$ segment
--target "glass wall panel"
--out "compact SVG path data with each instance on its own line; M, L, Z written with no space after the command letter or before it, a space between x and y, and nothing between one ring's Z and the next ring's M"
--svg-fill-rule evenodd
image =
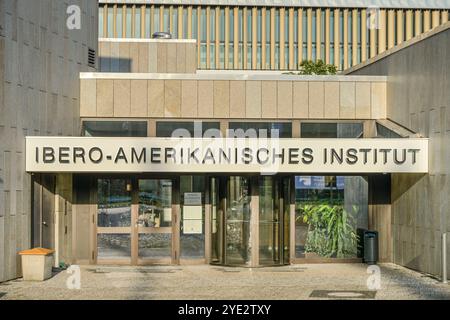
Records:
M362 137L363 131L363 123L314 123L306 122L301 124L301 137L304 138L357 138Z
M198 121L192 122L181 122L161 121L156 123L156 137L195 137L199 138L204 137L220 137L220 122L204 122Z
M140 179L138 183L139 191L138 200L139 206L137 224L139 232L138 241L138 254L141 259L150 258L154 259L163 258L171 258L172 235L170 227L172 226L172 181L167 179Z
M402 136L397 133L378 123L376 123L377 137L378 138L402 138Z
M172 239L172 233L145 233L143 234L139 234L138 241L138 253L140 258L145 259L156 259L167 258L171 257Z
M282 250L281 245L281 238L282 214L280 210L280 194L279 185L273 177L266 176L259 179L259 256L260 264L279 264L281 259L281 254Z
M172 225L172 180L156 179L141 179L139 182L139 214L137 224L140 227L150 227L154 228L169 227Z
M83 121L83 135L90 137L147 137L147 121Z
M97 219L98 223L98 227L127 227L131 226L131 192L126 189L130 183L127 179L98 179L98 193L97 197L98 205L98 215Z
M125 179L105 179L98 179L97 184L98 188L97 199L97 224L98 228L97 241L97 259L117 259L130 258L131 254L131 234L130 230L131 222L131 193L130 188L131 184L129 180Z
M285 123L256 122L255 122L229 122L229 129L227 133L227 137L253 137L282 138L292 138L292 124L287 122Z
M237 177L233 176L228 178L227 185L228 203L229 203L226 209L226 231L225 241L226 245L225 250L225 264L248 264L251 258L250 229L250 180L245 177Z
M368 229L368 185L366 177L356 176L295 176L295 201L296 223L295 228L296 258L357 258L358 229Z
M131 254L131 238L130 234L97 234L97 254L99 259L113 259L130 258Z
M181 176L180 179L181 215L180 254L182 258L204 258L205 254L205 232L204 223L205 183L205 177L201 176Z

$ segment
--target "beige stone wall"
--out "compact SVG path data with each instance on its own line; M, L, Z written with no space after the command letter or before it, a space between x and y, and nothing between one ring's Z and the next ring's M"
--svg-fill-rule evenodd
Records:
M282 75L274 76L254 75L242 76L222 74L218 72L216 76L206 75L158 75L82 74L80 89L81 96L80 117L189 118L246 119L384 119L386 115L386 79L382 77L345 77L339 76L317 77L303 77Z
M426 175L392 175L392 218L393 262L412 268L437 275L441 274L441 233L450 231L450 168L449 164L450 154L450 86L450 22L431 32L404 44L402 48L391 53L374 62L356 69L352 74L367 75L388 75L387 92L387 118L392 120L430 139L430 173ZM450 249L446 258L450 262ZM450 238L446 246L450 247ZM447 271L450 272L450 264Z
M1 0L0 5L0 168L0 281L14 278L20 275L20 265L17 252L30 246L31 221L31 186L30 175L25 173L25 160L24 155L25 135L79 135L79 72L94 70L88 67L88 47L97 50L97 20L98 10L96 1L79 0L69 2L81 6L81 30L70 30L66 29L67 3L63 1L43 0L36 1L22 0Z
M99 71L104 72L121 72L144 73L195 73L197 69L197 48L195 40L168 40L146 39L99 39Z

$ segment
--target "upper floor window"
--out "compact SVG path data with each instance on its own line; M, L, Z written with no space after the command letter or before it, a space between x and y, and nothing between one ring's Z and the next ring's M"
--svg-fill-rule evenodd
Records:
M229 128L227 132L227 137L244 138L292 138L292 124L287 122L286 123L278 122L280 123L270 122L229 122Z
M147 137L147 121L83 121L83 135L90 137Z
M156 123L156 137L193 137L197 138L208 137L220 137L220 122L183 121L185 122L173 121L160 121Z
M301 137L304 138L359 138L363 136L363 123L316 123L306 122L301 124Z

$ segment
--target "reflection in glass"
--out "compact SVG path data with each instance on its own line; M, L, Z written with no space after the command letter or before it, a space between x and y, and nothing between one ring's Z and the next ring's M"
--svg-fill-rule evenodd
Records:
M296 198L296 256L302 258L313 258L317 257L328 258L355 258L357 254L357 228L368 229L368 185L365 177L355 176L295 176Z
M97 234L98 259L114 259L129 258L131 255L131 239L130 234Z
M259 251L260 259L260 264L275 264L280 262L280 230L280 205L279 201L280 197L278 184L274 181L273 177L266 176L259 179L259 243L260 247Z
M210 136L219 137L220 135L220 122L184 121L156 121L156 137L190 137L201 138L205 136L212 137Z
M139 234L138 254L140 258L152 258L156 259L163 258L171 258L172 233L152 233L150 234Z
M224 263L223 258L223 209L220 204L219 187L219 178L212 177L210 180L210 191L211 213L211 259L212 263Z
M147 121L83 121L83 132L84 136L101 137L147 137Z
M139 227L151 227L155 228L164 227L170 227L172 223L172 180L152 179L143 180L142 178L139 182L139 214L137 223Z
M98 179L98 227L129 227L131 224L131 192L127 190L127 185L130 182L125 179Z
M228 137L245 138L243 137L258 138L292 138L292 124L279 122L280 123L262 122L229 122L229 129L227 133Z
M226 264L246 264L250 262L251 253L250 236L250 194L249 179L245 177L229 177L227 185L228 201L229 204L226 209L226 237L225 241L226 249Z
M363 133L363 123L349 123L345 122L339 123L316 123L306 122L301 124L301 137L304 138L357 138L362 137Z

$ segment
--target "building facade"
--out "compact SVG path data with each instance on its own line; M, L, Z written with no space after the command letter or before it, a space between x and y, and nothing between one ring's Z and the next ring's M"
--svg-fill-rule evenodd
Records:
M443 24L449 5L430 3L395 9L398 26L405 17L404 41L391 48L378 42L397 38L390 27L376 36L376 52L382 55L371 57L371 40L357 27L365 9L355 4L349 7L332 7L311 0L305 8L293 2L277 6L268 1L265 7L244 2L185 3L126 1L79 2L85 22L80 30L71 32L64 25L68 5L51 1L27 7L22 1L2 1L1 14L5 17L0 42L3 81L0 126L0 200L0 249L1 281L20 276L19 250L39 246L55 249L55 264L113 264L136 265L205 263L251 267L317 262L362 262L361 241L364 230L378 231L380 262L393 262L436 275L440 275L440 235L448 230L446 146L448 97L446 91L449 22ZM327 16L336 13L342 17L342 41L338 57L340 69L352 65L365 51L367 61L339 75L305 76L279 73L306 57L335 56L327 37ZM365 35L367 47L356 55L348 41L358 32ZM150 32L167 29L179 31L175 39L149 39ZM222 25L247 25L246 32L226 32ZM213 42L195 39L194 29L204 32ZM306 44L306 56L293 47L295 41ZM231 69L251 69L224 71L212 66L213 60ZM394 11L393 7L380 0L381 12ZM89 58L99 48L98 62L91 65ZM190 10L206 14L195 22ZM210 50L213 44L224 48L223 54ZM411 19L419 11L420 29ZM42 59L42 64L32 65L33 56ZM220 37L210 38L223 29L224 45ZM419 36L405 40L416 28ZM263 50L257 36L266 39ZM312 44L324 42L317 51Z
M197 39L198 69L267 70L297 70L303 60L321 60L334 65L341 71L375 56L394 46L430 30L448 21L448 1L415 1L401 2L377 0L368 2L360 1L269 1L194 1L121 1L107 0L100 1L99 16L99 36L103 38L150 38L153 33L159 31L169 31L175 39Z
M72 225L68 232L72 240L70 263L89 264L125 264L129 265L210 263L223 265L260 266L315 262L362 262L357 238L361 230L375 229L380 235L380 261L392 261L392 252L390 191L391 174L403 172L406 176L428 172L427 139L387 119L387 78L383 76L302 76L266 73L254 71L224 72L196 70L196 40L103 39L100 45L109 46L111 52L134 52L128 57L100 56L100 65L123 71L80 73L80 116L82 130L78 139L39 137L27 139L27 171L63 177L68 190L72 187ZM330 223L330 233L325 230L324 223ZM346 232L339 229L343 222Z
M32 198L38 196L33 193L32 176L25 173L25 137L35 135L45 136L60 135L69 136L78 134L80 129L79 104L79 71L96 71L95 58L93 66L89 60L89 54L97 52L98 40L97 32L98 4L93 1L73 1L80 9L81 29L70 30L66 27L67 13L67 4L61 1L44 0L40 1L12 0L0 1L0 282L18 277L21 273L20 259L16 252L30 247L34 236L45 245L54 248L58 246L64 253L71 240L63 239L56 245L54 238L55 214L70 214L71 206L61 206L55 202L55 195L61 192L54 177L42 184L36 184L35 191L40 190L45 201L44 206L49 218L36 223L46 222L49 226L48 239L41 239L39 234L32 234ZM61 235L65 229L61 226Z

